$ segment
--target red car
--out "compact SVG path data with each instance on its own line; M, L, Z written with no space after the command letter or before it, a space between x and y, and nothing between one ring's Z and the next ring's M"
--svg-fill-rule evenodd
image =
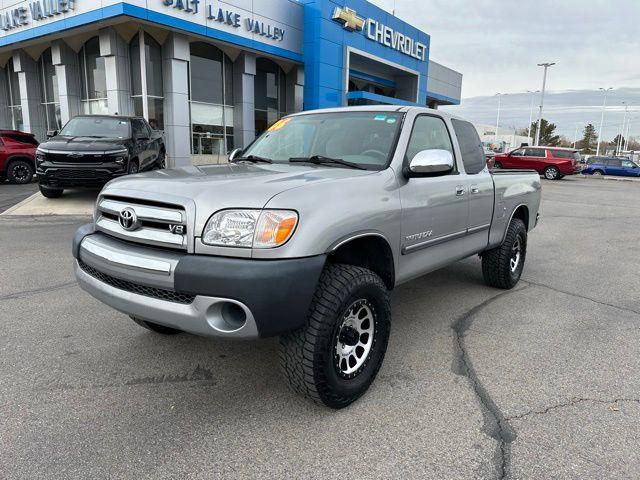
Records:
M7 178L10 183L19 184L31 183L35 170L35 153L39 143L32 134L13 130L0 130L0 182Z
M581 168L580 161L581 157L577 150L569 148L537 146L539 147L522 147L505 154L495 154L494 169L531 169L535 170L549 180L558 180L562 178L566 175L573 175L581 172Z

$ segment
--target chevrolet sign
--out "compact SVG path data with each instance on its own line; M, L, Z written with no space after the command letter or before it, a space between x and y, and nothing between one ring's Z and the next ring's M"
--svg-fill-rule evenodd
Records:
M426 61L427 46L426 45L387 26L371 18L365 20L364 18L358 17L356 11L346 7L345 8L335 7L332 17L332 20L342 24L345 29L352 32L364 30L365 35L368 39L422 61Z

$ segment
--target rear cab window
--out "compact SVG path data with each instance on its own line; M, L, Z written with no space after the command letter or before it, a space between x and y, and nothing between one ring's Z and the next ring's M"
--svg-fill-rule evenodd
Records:
M463 164L467 174L476 174L484 170L486 163L486 159L481 141L475 128L470 122L453 119L451 121L459 143Z

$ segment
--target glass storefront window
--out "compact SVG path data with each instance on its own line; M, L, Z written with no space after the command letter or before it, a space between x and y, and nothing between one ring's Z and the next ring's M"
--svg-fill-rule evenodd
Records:
M222 157L234 148L233 128L234 120L233 97L233 63L221 50L212 45L201 42L191 44L190 50L191 54L189 67L190 73L190 91L189 89L192 140L192 155L215 155Z
M41 90L42 102L45 112L46 127L48 131L59 130L62 128L61 120L58 87L58 81L55 67L52 62L52 58L51 49L47 49L41 56L39 62L39 71L41 75Z
M24 126L22 114L21 99L19 80L18 73L14 71L13 60L12 58L7 65L7 85L8 83L7 97L9 113L11 118L12 128L15 130L23 130Z
M164 99L162 65L162 50L160 44L148 33L142 31L132 39L130 46L131 72L132 78L132 95L135 115L145 117L153 129L164 130ZM140 39L143 38L142 49Z
M257 136L264 132L270 126L286 114L286 77L281 67L274 62L266 58L258 58L256 61L256 72L254 89L255 91L255 128Z
M98 37L94 37L88 40L82 48L79 55L81 75L81 98L83 105L83 110L85 114L104 114L108 112L107 104L106 77L105 59L100 56L99 40Z

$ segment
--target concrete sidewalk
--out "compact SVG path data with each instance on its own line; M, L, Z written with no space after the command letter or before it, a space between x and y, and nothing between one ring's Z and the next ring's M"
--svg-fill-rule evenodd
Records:
M30 216L53 215L92 215L96 198L99 192L98 190L66 190L61 198L51 199L45 197L39 192L34 194L0 214L0 216Z

